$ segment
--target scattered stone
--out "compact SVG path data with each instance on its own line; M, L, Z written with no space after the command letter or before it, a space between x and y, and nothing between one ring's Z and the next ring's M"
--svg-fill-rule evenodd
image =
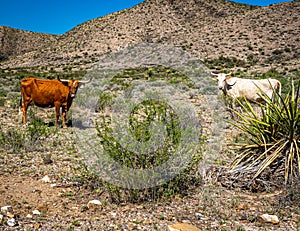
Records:
M17 226L18 224L18 222L13 218L9 218L7 221L7 225L11 227Z
M43 163L45 164L49 164L53 163L53 160L51 158L51 153L45 153L47 154L43 155Z
M198 220L200 220L203 215L201 213L197 212L196 211L195 215Z
M102 204L99 200L93 200L89 201L87 205L88 209L92 209L101 208Z
M199 220L205 221L209 220L209 218L202 216L204 215L198 212L196 212L195 215L198 221Z
M117 217L117 213L115 212L110 212L111 216L113 217Z
M40 211L36 209L37 210L33 210L32 214L35 215L41 215Z
M76 206L72 206L74 207L71 207L71 210L76 211L80 209Z
M44 205L39 205L37 208L37 210L40 212L44 212L45 214L48 210L48 207Z
M56 183L55 183L53 184L52 184L49 186L53 188L58 186L57 185Z
M4 216L1 214L0 215L0 225L2 223L3 219Z
M13 214L13 210L11 206L4 206L2 207L1 208L1 213L6 216L8 216L11 217L8 215Z
M237 211L244 210L250 209L249 208L248 204L242 204L244 203L240 204L237 208Z
M6 216L10 218L14 218L15 216L13 213L7 212Z
M51 181L48 175L44 176L41 180L42 181L45 183L51 183Z
M39 223L35 223L34 225L34 229L39 229L41 225Z
M182 223L176 223L176 224L168 226L169 230L170 231L201 231L200 229L190 224Z
M264 222L267 223L278 224L279 222L279 220L277 216L275 215L263 214L258 217Z
M27 214L26 218L31 219L33 216L31 214Z
M244 223L246 223L248 220L247 216L243 216L240 218L240 222L241 221Z

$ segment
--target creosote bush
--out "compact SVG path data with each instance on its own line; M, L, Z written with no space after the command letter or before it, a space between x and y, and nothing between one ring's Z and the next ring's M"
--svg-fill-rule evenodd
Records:
M244 103L240 102L243 112L233 111L238 117L238 121L231 123L246 134L247 138L243 144L237 144L239 153L231 165L231 169L244 171L245 170L256 169L254 178L259 177L263 171L269 168L274 171L284 169L284 173L285 183L292 183L294 179L299 178L300 174L300 89L298 81L295 87L293 82L291 89L285 96L281 96L274 92L275 96L272 100L262 92L262 96L266 103L259 105L260 113L255 112L252 105L248 102Z
M129 120L129 125L130 131L138 142L148 142L155 131L150 129L152 121L159 121L165 125L166 129L166 136L160 147L152 152L139 152L123 146L115 139L111 125L111 121L104 117L97 125L97 132L102 146L106 153L118 163L132 169L144 169L153 168L167 161L171 156L180 142L181 132L177 116L167 104L161 101L153 100L146 100L134 108L131 113ZM175 194L185 195L191 187L201 183L197 175L197 166L202 157L200 151L194 155L192 160L183 171L179 172L178 175L169 181L164 182L159 186L142 189L126 189L106 182L106 187L113 201L118 203L125 201L136 202L144 200L157 200L163 197L168 199Z
M183 135L179 123L179 119L172 107L162 100L148 98L131 108L127 124L130 134L136 143L132 143L128 140L121 142L115 136L116 128L112 119L106 112L112 109L116 96L123 91L130 91L130 87L137 81L143 81L152 82L162 80L166 81L169 85L183 85L191 88L195 85L190 78L177 70L158 65L156 66L127 69L117 74L112 78L108 88L112 93L103 92L99 97L100 101L97 107L97 111L103 114L99 119L96 125L97 133L102 151L96 154L98 159L102 159L101 155L108 156L121 166L131 169L146 170L155 168L164 164L175 155L181 155L176 152ZM193 187L201 183L200 179L197 175L197 167L202 157L201 145L198 151L194 154L192 159L186 164L185 168L178 170L178 174L170 180L165 181L156 186L152 186L148 188L137 188L131 187L132 184L130 176L121 181L129 187L125 188L111 183L109 181L104 183L105 187L111 198L115 203L126 202L133 202L150 201L162 199L169 199L175 195L186 195ZM159 140L159 147L148 149L147 143L155 142L156 134L163 134L163 139ZM166 172L177 172L177 165L172 169L165 169ZM162 131L160 125L163 125L165 131ZM136 147L137 143L142 145ZM152 124L161 124L157 126ZM201 142L199 137L199 143Z
M151 124L154 120L158 120L165 124L167 132L166 137L164 141L164 145L157 150L149 153L143 153L130 151L124 147L115 139L111 126L107 123L100 123L97 128L99 137L101 138L101 143L105 149L109 152L110 156L117 160L120 164L125 165L130 168L142 168L144 169L158 165L167 160L180 141L180 130L178 127L178 119L172 110L165 103L152 100L147 100L136 106L131 113L129 120L130 131L138 142L148 142L153 134L151 134L150 128Z

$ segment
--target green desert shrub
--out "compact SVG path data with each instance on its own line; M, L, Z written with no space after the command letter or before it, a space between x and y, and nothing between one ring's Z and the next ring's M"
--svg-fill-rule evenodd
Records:
M11 128L7 129L7 130L2 127L0 127L0 143L1 149L7 150L14 153L24 149L25 148L25 144L24 141L26 138L26 133L25 133L21 130Z
M103 91L99 96L99 98L97 102L96 109L96 111L102 111L106 108L113 103L114 95L111 91Z
M97 133L105 153L101 155L107 155L119 164L129 169L151 169L163 164L171 158L180 142L181 135L181 129L179 126L179 119L170 107L165 103L160 100L146 100L132 109L129 120L129 127L130 133L138 143L146 143L150 141L152 135L161 132L151 125L155 120L165 125L165 139L161 141L162 145L158 148L154 150L143 151L135 150L131 143L121 144L114 136L111 121L105 117L97 123ZM175 194L179 194L183 195L187 193L191 187L201 183L197 175L197 166L202 157L201 150L195 154L190 162L175 177L168 181L163 182L158 186L140 189L134 188L130 188L131 183L129 178L127 188L115 185L110 183L106 183L106 188L114 202L123 202L125 201L136 202L144 200L157 200L161 198L169 198ZM170 168L165 171L172 171ZM97 158L102 158L101 156Z
M51 148L52 143L47 141L50 137L57 133L57 128L53 127L49 127L43 120L35 116L34 112L32 110L28 110L29 114L31 118L29 123L26 127L18 128L10 128L6 129L2 126L0 129L0 145L3 149L8 150L14 153L19 152L25 151L47 150Z

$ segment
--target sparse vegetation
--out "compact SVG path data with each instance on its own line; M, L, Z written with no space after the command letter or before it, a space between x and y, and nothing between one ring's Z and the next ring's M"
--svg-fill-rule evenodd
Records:
M203 62L211 69L221 70L224 69L228 69L236 67L245 67L247 64L247 62L240 60L235 57L227 57L221 56L217 59L209 60L207 59Z
M5 129L2 127L0 127L0 144L4 149L14 153L20 152L35 151L41 150L44 151L48 150L50 148L47 143L47 145L43 145L48 138L53 135L57 132L57 128L53 127L52 128L45 124L42 119L36 117L34 111L29 109L29 114L31 118L30 123L26 128L22 129L15 129L11 128ZM55 146L55 140L53 144Z
M159 131L153 131L152 123L157 122L164 124L166 128L166 135L159 149L150 152L148 151L144 153L143 150L131 150L132 143L128 141L125 145L118 142L114 135L110 117L104 116L97 122L97 133L104 151L102 155L108 155L121 165L133 169L147 169L154 168L165 163L174 153L177 149L181 138L181 132L176 114L166 102L155 100L146 100L135 106L130 113L129 124L130 132L137 142L141 143L154 142L150 140ZM160 186L148 189L130 189L131 181L122 183L128 183L128 189L108 183L105 186L111 197L114 201L119 203L125 201L135 202L149 200L153 201L170 198L177 194L185 195L194 186L200 184L200 179L196 177L196 167L203 156L200 150L184 170L179 172L180 174L173 179L165 182ZM146 67L127 69L115 75L111 80L109 85L115 92L126 91L136 80L141 81L146 81L165 80L172 84L180 84L192 87L194 84L190 79L179 71L162 66L154 66L152 67ZM114 102L115 94L107 90L101 93L97 107L98 112L105 112L111 110L111 106ZM97 158L102 159L101 154ZM95 166L96 170L99 167Z
M0 27L1 46L0 53L0 114L1 118L0 137L0 177L1 205L13 204L16 219L20 221L18 229L73 230L79 229L116 230L166 230L167 225L179 221L189 222L204 230L291 230L300 228L299 187L296 179L290 188L283 188L283 181L289 182L299 175L299 131L297 99L299 94L298 81L293 88L290 81L299 79L299 40L299 18L300 5L296 3L286 3L262 8L226 1L156 1L148 0L136 7L83 23L62 36L53 36ZM235 138L236 128L226 125L207 131L207 145L218 151L209 154L218 156L201 165L203 139L199 139L199 149L187 168L171 180L151 189L126 189L104 182L86 163L73 136L74 128L59 129L46 122L45 115L36 117L34 112L27 127L23 127L16 116L19 96L19 81L25 77L81 79L92 66L100 60L100 64L109 65L102 56L108 52L116 52L143 42L156 43L182 48L203 62L210 69L232 72L237 76L255 78L275 78L281 81L283 97L260 107L262 118L253 114L251 105L243 104L246 114L240 114L239 133ZM130 116L130 131L140 143L151 139L151 124L157 120L166 124L166 145L156 153L142 156L127 150L113 137L109 112L117 94L132 87L133 81L138 80L147 82L165 80L171 85L180 86L183 91L195 88L187 94L197 111L201 125L205 124L204 129L215 127L213 114L224 113L208 96L206 102L202 94L216 96L216 85L205 88L196 84L179 71L167 66L154 66L150 65L142 68L129 68L115 75L107 90L95 97L98 101L96 113L103 115L98 123L98 140L118 163L136 169L147 169L165 162L175 149L181 134L177 126L178 118L163 101L145 101L134 108ZM245 167L252 166L251 175L240 171L230 178L224 169L236 151L225 146L231 138L244 143L240 151L245 155L237 157L234 164ZM281 222L276 225L263 223L257 218L260 213L277 214ZM102 208L93 210L87 207L87 202L95 198L101 200ZM25 218L34 208L45 208L40 217ZM209 71L203 67L203 73L193 77L205 82ZM131 64L147 63L148 58L141 49L138 55L143 59ZM122 60L111 60L114 69L127 61L124 56ZM166 63L173 58L172 49L164 57ZM50 185L39 180L46 175L50 177ZM0 222L0 228L7 229L7 218ZM239 184L238 180L244 180L246 186ZM218 138L224 130L220 145ZM212 147L217 144L223 148ZM223 115L217 118L223 121ZM257 173L256 180L252 180Z
M5 32L4 40L0 55L2 59L1 64L6 67L12 65L22 66L26 63L31 63L37 66L51 66L62 69L66 66L90 68L92 64L98 61L98 57L108 52L143 42L154 42L181 47L194 54L202 60L218 60L221 56L238 59L238 63L232 60L235 67L241 61L247 62L247 67L269 64L279 67L282 60L287 61L285 65L293 66L297 60L297 50L299 39L294 37L299 29L295 19L299 11L298 3L282 4L260 10L259 7L225 1L200 3L190 2L184 7L178 0L174 2L160 3L160 7L150 2L141 3L135 10L128 9L124 11L89 21L77 26L63 36L57 36L26 32L9 28L2 28ZM10 60L3 60L23 53L27 53L10 64ZM252 54L255 58L255 62L246 60ZM255 14L248 13L255 10ZM168 28L166 34L164 28ZM141 14L135 12L146 12ZM161 27L163 21L165 26ZM183 33L187 35L182 37Z
M158 131L150 130L150 126L153 121L159 121L165 124L167 134L162 147L152 152L129 151L131 143L127 143L128 147L120 144L114 137L111 125L105 118L98 124L97 129L101 144L104 149L104 155L108 155L121 165L133 169L148 169L161 165L169 159L174 153L180 141L181 133L178 123L179 123L178 119L172 110L165 103L151 100L150 101L146 101L136 107L132 112L129 123L130 129L132 134L138 142L149 142L151 136L155 135ZM145 200L157 200L163 197L164 199L169 198L175 194L185 194L194 186L200 184L200 179L196 177L197 166L202 157L200 151L192 160L190 164L177 176L168 182L163 183L162 186L148 189L130 189L131 182L129 180L128 185L129 189L125 189L121 187L115 186L107 183L107 189L112 199L117 202L127 201L134 202Z

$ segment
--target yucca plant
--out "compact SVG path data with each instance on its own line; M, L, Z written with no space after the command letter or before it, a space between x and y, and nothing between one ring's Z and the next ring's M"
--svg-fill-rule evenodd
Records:
M237 116L238 120L231 123L246 134L248 140L243 144L237 144L239 154L234 160L230 166L232 170L243 169L254 169L256 173L253 178L257 178L265 169L269 167L275 170L284 163L285 175L285 183L292 182L295 177L300 175L300 108L300 90L299 83L295 87L293 82L291 89L285 96L280 96L274 91L275 98L271 99L262 92L261 93L265 103L259 105L260 113L256 113L252 105L248 101L243 102L239 101L241 107L243 112L233 111Z

